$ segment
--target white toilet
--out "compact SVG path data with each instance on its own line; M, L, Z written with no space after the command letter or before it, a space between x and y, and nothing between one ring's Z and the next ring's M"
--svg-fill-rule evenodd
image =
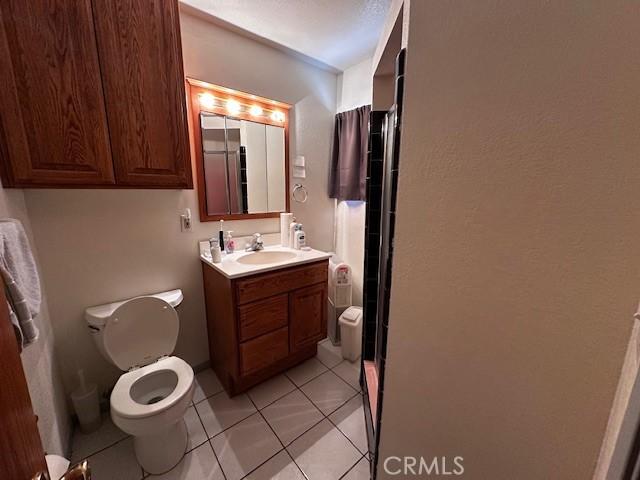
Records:
M179 319L175 309L184 298L180 289L89 308L85 312L85 317L98 348L105 358L125 372L116 383L110 398L112 420L120 429L134 437L134 444L137 460L146 472L160 474L172 469L182 458L186 450L188 439L184 418L193 396L194 386L194 374L192 368L182 359L170 355L175 348L179 329Z

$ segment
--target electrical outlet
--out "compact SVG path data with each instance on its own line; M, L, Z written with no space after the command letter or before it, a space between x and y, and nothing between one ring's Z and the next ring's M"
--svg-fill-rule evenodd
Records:
M180 214L181 227L181 231L184 232L190 232L192 229L192 221L190 209L186 209L185 213L181 215Z

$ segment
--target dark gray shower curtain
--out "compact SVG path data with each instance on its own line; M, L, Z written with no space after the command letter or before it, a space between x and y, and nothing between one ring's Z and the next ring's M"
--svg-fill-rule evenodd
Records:
M371 106L367 105L355 109L337 114L335 123L329 184L329 197L341 200L356 200L363 201L367 198L365 190L368 141L368 125Z

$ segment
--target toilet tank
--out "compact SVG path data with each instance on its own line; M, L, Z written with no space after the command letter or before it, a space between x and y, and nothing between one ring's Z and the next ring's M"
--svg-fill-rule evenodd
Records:
M102 333L107 320L108 320L116 309L133 298L146 297L153 297L161 299L168 303L171 307L176 308L180 305L184 297L180 289L176 289L159 293L141 296L101 305L90 307L85 310L85 318L91 335L98 349L105 359L110 359L106 353L104 345Z

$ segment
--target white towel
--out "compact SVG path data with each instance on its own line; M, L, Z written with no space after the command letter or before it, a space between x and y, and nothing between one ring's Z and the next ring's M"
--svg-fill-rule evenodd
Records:
M39 277L31 249L26 234L22 225L18 220L4 219L0 221L0 272L6 285L12 323L16 326L19 344L23 348L36 341L39 335L39 331L34 321L35 317L39 314L41 301L41 293Z

